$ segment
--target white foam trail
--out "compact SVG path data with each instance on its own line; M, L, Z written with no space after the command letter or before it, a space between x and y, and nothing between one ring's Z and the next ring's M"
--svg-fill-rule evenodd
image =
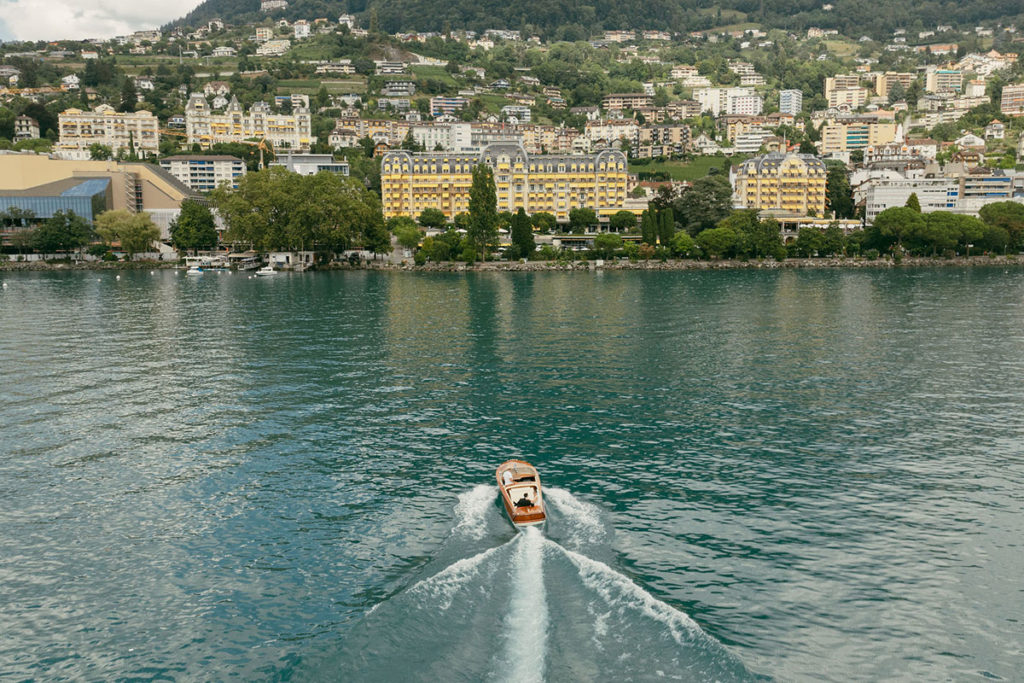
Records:
M438 600L438 605L441 610L447 610L451 605L455 593L479 572L481 564L489 557L508 544L514 542L516 537L510 541L496 547L488 549L471 557L462 559L455 562L436 574L415 584L409 589L409 593L421 593Z
M455 514L458 521L454 532L464 534L478 540L484 537L486 529L486 515L495 498L496 486L480 484L468 491L458 495L458 502L455 507Z
M607 565L565 548L549 540L545 542L564 553L569 560L575 565L585 585L596 592L612 607L635 609L646 616L665 625L669 630L674 640L681 645L692 643L694 639L707 641L711 638L686 614L657 599L632 582L629 578L617 572Z
M506 619L508 638L506 648L505 665L499 675L501 679L516 683L542 683L544 676L548 622L548 611L543 576L543 549L545 540L537 528L528 526L522 534L515 560L510 611Z
M600 510L597 506L579 499L567 490L559 488L545 488L545 497L552 502L568 523L569 540L575 548L579 548L584 544L596 544L601 542L605 535L605 528L600 518Z

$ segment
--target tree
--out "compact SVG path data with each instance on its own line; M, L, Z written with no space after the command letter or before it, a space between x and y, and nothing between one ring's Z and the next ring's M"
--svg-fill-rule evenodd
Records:
M615 232L628 232L636 229L637 225L637 217L633 212L625 210L621 210L612 215L609 220L609 229Z
M557 220L555 216L548 212L539 212L531 215L531 224L542 234L548 234L554 231L557 227Z
M134 112L138 101L136 90L133 83L129 78L125 78L122 85L119 111L129 113Z
M519 208L511 221L511 242L518 250L519 256L527 258L534 253L536 248L531 221L525 212L523 208Z
M823 247L824 241L823 235L817 228L809 227L804 227L799 229L797 238L793 244L797 253L801 256L808 257L819 255Z
M396 238L399 245L406 249L415 249L419 244L422 234L415 224L403 225L399 227L395 233Z
M92 231L88 221L71 211L57 211L51 218L45 221L33 231L33 248L44 253L52 253L77 249L88 243L92 236Z
M892 104L904 100L906 96L906 89L903 84L897 81L890 90L888 97L889 104Z
M479 164L474 167L472 174L472 184L470 189L468 237L474 246L476 254L486 254L487 247L496 240L498 226L496 188L492 171L489 167L483 164Z
M641 215L640 229L641 233L641 242L652 246L656 243L658 232L656 218L656 211L651 205L647 210L643 211Z
M737 244L739 237L733 229L726 227L705 229L696 236L697 243L704 252L713 257L721 257L729 253Z
M909 208L917 212L917 213L921 213L921 207L919 199L916 194L912 192L905 203L905 207Z
M809 140L805 139L800 142L798 150L800 154L818 155L818 150L815 144Z
M615 233L599 233L594 240L594 248L596 252L606 259L611 259L618 250L622 249L623 245L623 240L621 236Z
M206 206L195 200L187 199L181 202L181 210L177 218L172 221L169 227L169 231L172 245L180 250L207 248L213 248L217 243L217 233L213 214Z
M892 207L879 213L870 227L865 230L864 247L873 248L881 252L886 252L891 250L894 245L901 244L904 236L919 230L923 227L924 220L922 214L907 207Z
M682 192L673 205L675 215L679 217L682 224L691 235L695 235L704 230L712 228L731 213L732 189L727 177L720 174L706 176L693 182L690 188Z
M834 213L834 218L852 218L854 213L854 206L849 178L845 165L840 162L829 162L827 166L826 187L826 204L829 210Z
M107 211L99 215L96 220L96 232L105 243L109 244L118 241L131 260L135 254L149 250L153 242L159 239L160 231L147 213L134 214L124 209Z
M1024 246L1024 205L1015 202L1006 201L987 204L980 209L979 213L980 217L987 225L1005 230L1008 234L1010 247L1019 247Z
M576 234L583 234L587 228L596 225L598 221L596 213L593 209L582 207L578 207L570 210L569 217L570 231Z
M846 245L846 239L838 223L832 222L827 227L822 236L822 244L818 247L819 253L823 256L828 256L843 253Z
M688 258L696 255L696 249L697 245L694 239L686 231L679 231L673 236L671 244L671 249L674 256Z
M95 160L110 160L113 156L112 147L98 143L94 143L89 146L90 159Z
M675 233L675 223L672 208L667 208L658 212L658 241L663 246L669 246Z
M444 213L438 209L434 208L426 208L421 213L418 218L419 225L425 228L441 228L447 224L447 219Z

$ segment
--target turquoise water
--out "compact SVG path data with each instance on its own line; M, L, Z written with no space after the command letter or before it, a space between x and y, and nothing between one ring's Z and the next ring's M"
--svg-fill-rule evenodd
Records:
M0 534L0 679L307 680L740 680L1017 679L1024 668L1024 514L1024 270L978 269L468 274L313 273L255 280L242 275L187 276L170 272L0 274ZM545 529L519 534L506 522L493 488L495 466L508 457L525 457L540 468L551 513Z

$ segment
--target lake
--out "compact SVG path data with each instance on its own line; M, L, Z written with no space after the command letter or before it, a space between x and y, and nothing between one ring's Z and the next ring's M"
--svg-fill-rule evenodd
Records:
M738 680L1019 679L1024 663L1024 270L996 268L443 274L353 271L253 278L240 274L190 276L168 271L0 273L0 541L0 679L157 680ZM496 498L495 467L515 456L539 467L550 514L546 527L517 533Z

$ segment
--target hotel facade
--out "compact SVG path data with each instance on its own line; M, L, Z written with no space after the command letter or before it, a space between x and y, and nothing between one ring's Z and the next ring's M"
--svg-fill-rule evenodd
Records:
M59 140L53 151L61 158L76 160L90 160L90 146L97 144L109 147L114 155L132 146L139 157L159 154L159 126L157 117L148 111L142 110L130 113L119 113L108 105L101 105L91 112L74 108L63 111L59 116Z
M276 149L308 150L316 140L312 135L311 115L308 109L302 106L294 107L292 114L274 114L266 102L256 102L247 114L234 96L223 113L214 113L203 94L193 94L185 108L186 131L188 144L197 144L206 149L215 143L240 142L253 139L266 139Z
M627 198L627 164L625 156L620 151L608 150L592 155L530 155L520 144L494 143L475 154L440 152L428 153L388 152L382 159L381 180L384 218L399 216L417 217L425 208L440 209L450 221L459 213L468 211L473 168L480 164L488 166L494 174L497 198L497 210L515 212L522 207L527 213L550 212L561 222L568 221L570 210L577 208L591 208L603 219L623 209Z
M735 197L738 208L757 209L774 209L805 216L812 212L816 216L823 216L826 208L826 167L820 159L810 155L770 153L744 161L738 168L735 180Z

